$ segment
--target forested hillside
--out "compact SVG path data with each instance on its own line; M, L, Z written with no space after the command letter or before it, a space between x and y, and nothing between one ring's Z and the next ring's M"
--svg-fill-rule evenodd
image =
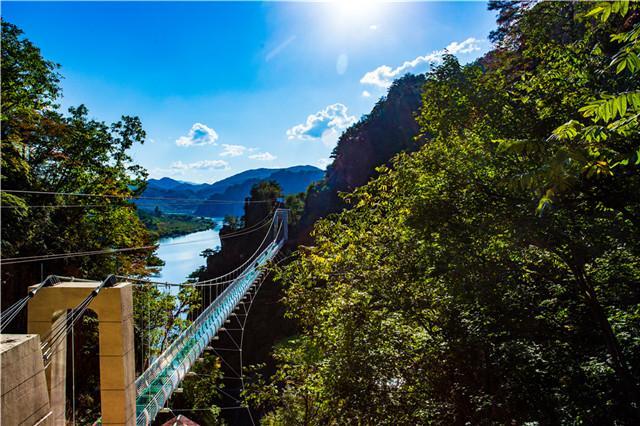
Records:
M280 367L275 374L255 383L251 404L268 412L264 424L566 424L631 425L640 422L640 60L640 9L633 2L496 2L489 3L498 14L498 28L491 36L495 48L478 62L462 66L450 55L426 76L416 126L422 145L416 152L400 153L369 182L343 198L350 208L314 224L312 246L299 249L296 260L281 271L288 314L301 328L301 334L278 345L274 351ZM357 126L344 134L326 184L347 191L357 186L347 165L339 162L347 143L357 145ZM408 139L387 138L386 144L405 147Z

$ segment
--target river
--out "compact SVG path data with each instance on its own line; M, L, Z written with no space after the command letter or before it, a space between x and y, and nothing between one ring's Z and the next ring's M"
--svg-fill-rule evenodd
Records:
M193 233L177 237L159 239L159 247L156 255L166 263L161 269L160 273L152 278L155 281L164 281L172 283L180 283L185 281L191 273L201 266L205 265L205 259L199 255L204 249L216 249L220 247L219 231L223 223L223 218L212 218L216 226L212 229Z

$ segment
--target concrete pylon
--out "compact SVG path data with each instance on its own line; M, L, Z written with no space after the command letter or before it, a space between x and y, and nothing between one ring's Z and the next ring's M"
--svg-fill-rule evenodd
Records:
M110 287L104 287L88 306L98 317L101 404L103 425L135 425L135 400L136 396L135 379L135 369L133 305L131 283L120 283ZM34 298L30 300L28 308L28 333L39 334L43 340L57 323L65 321L67 310L74 308L88 296L100 283L96 282L62 282L53 286L41 288ZM54 425L65 425L66 383L66 339L61 339L54 350L50 365L46 370L46 377Z

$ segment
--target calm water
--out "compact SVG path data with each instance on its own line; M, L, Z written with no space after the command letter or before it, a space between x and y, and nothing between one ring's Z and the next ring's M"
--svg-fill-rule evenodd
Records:
M207 230L173 238L164 238L159 241L159 247L156 255L165 262L165 266L163 267L158 275L153 277L154 280L175 283L180 283L185 281L191 273L201 266L205 264L205 259L199 255L205 249L215 249L220 246L219 231L222 226L223 218L214 218L213 220L216 224L214 229Z

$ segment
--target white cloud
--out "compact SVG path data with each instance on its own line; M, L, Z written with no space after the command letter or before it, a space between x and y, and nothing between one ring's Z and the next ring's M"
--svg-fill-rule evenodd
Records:
M461 42L451 42L445 49L435 51L427 55L419 56L412 60L406 61L401 65L395 68L385 65L379 67L372 71L366 73L359 81L363 84L367 84L383 88L388 88L394 80L409 72L424 72L427 65L441 62L442 57L445 53L456 54L465 54L480 50L480 41L474 38L469 38Z
M457 54L462 54L471 53L480 50L480 41L476 39L471 37L459 43L455 41L451 43L445 48L446 52L454 55Z
M374 24L373 24L369 26L369 29L373 31L376 31L378 28L378 26Z
M174 162L171 166L171 169L176 171L199 170L220 170L228 168L228 163L223 160L202 160L197 162L189 163L184 163L181 161Z
M369 92L366 90L365 90L362 92L362 96L367 98L371 96L370 92Z
M222 144L223 150L219 155L223 157L227 156L234 157L241 156L248 150L246 146L238 145Z
M338 133L356 122L356 118L347 114L347 107L339 102L328 106L324 109L308 116L306 122L295 126L287 130L286 133L289 139L309 140L322 139L326 132L334 133Z
M326 169L328 165L332 164L333 160L329 158L322 158L317 161L317 163L318 167L324 170L325 169Z
M201 123L194 123L186 136L182 136L176 140L176 145L184 147L208 145L215 145L219 135L211 128Z
M264 152L264 153L255 154L248 157L250 159L261 161L272 161L278 158L274 155L268 152Z
M336 145L340 135L340 132L335 129L329 129L322 134L321 141L325 146L329 148L333 148Z

